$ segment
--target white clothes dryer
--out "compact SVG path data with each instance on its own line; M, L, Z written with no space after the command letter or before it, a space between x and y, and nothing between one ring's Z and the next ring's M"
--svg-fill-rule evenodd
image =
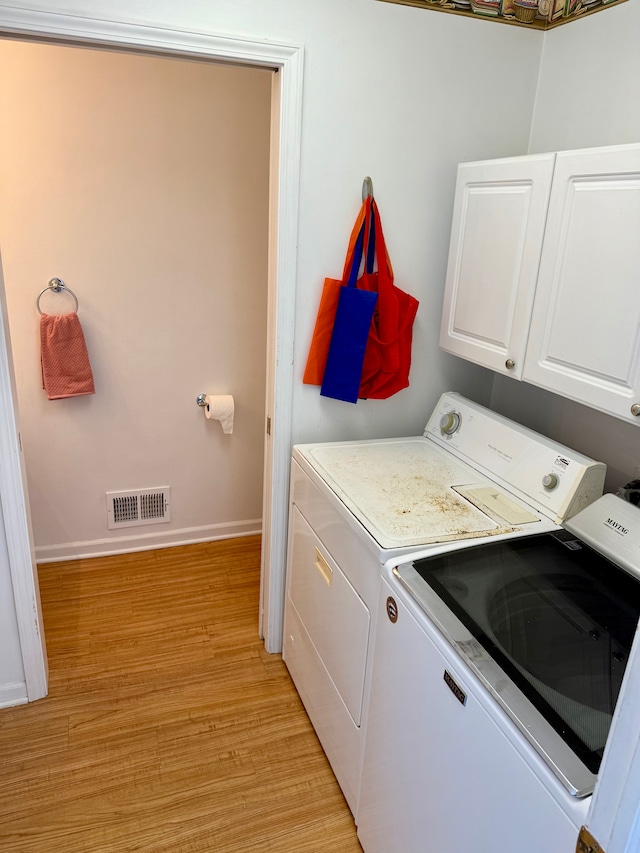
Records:
M485 541L501 541L551 530L601 496L606 467L452 392L441 396L422 435L395 439L300 445L293 449L283 652L283 657L353 814L357 815L371 674L372 650L382 566L390 557L402 557L427 547L434 554L454 548L464 549Z

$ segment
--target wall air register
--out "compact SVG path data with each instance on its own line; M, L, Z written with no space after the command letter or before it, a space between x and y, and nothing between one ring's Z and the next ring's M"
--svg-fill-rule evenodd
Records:
M108 528L113 529L127 527L142 526L170 521L170 487L159 487L151 489L122 491L122 492L106 492Z

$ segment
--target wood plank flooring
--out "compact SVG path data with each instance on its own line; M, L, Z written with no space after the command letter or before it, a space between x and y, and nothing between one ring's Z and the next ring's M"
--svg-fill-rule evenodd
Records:
M275 853L361 853L352 818L279 654L267 655L257 633L260 551L260 537L245 538L111 557L42 565L39 573L50 668L50 696L30 705L0 710L0 850L4 853L227 853L249 851Z

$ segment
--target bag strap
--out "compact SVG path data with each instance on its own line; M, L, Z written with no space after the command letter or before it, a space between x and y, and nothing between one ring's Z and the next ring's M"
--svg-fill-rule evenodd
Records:
M378 207L374 199L371 202L371 230L372 236L370 239L369 244L373 243L375 256L378 264L378 272L386 272L390 280L393 280L394 275L382 228L381 219ZM369 251L367 254L367 263L369 260ZM371 272L372 268L367 271Z
M354 248L352 263L348 279L347 286L356 289L356 283L360 273L360 268L362 261L364 240L366 221L362 223Z
M359 276L363 253L365 257L364 269L366 273L372 273L377 262L379 283L386 287L392 283L394 274L384 238L379 211L374 199L367 197L363 203L355 222L351 234L343 271L343 284L348 282L348 286L354 286Z
M365 221L365 244L364 248L365 256L365 272L369 274L374 272L376 256L376 249L375 226L373 210L371 208L368 216Z
M367 197L363 203L357 217L352 230L346 256L343 272L342 281L346 282L349 278L355 260L354 255L358 238L370 213L371 200ZM360 262L357 266L357 271L359 271L362 255L360 253Z
M413 320L410 310L405 317L401 319L397 293L393 283L393 272L384 237L379 211L376 202L372 199L371 221L375 238L375 253L378 266L377 287L379 298L377 309L378 317L371 327L370 336L376 343L387 347L395 345L411 326Z

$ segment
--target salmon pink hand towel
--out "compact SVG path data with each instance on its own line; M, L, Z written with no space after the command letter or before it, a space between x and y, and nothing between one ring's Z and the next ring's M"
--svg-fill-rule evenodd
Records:
M43 387L50 400L91 394L95 394L94 381L84 336L77 312L60 315L52 315L42 314L40 321L41 357Z

